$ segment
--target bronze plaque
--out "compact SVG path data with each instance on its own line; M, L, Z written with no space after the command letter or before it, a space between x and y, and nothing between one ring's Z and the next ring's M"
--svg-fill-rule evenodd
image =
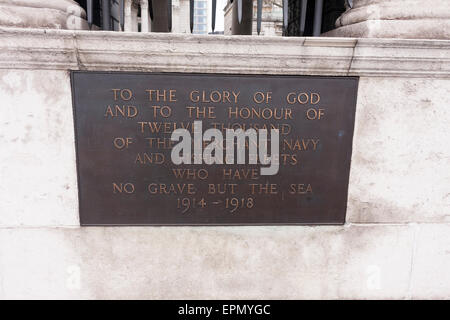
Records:
M274 225L301 224L341 224L345 222L349 174L358 81L358 77L333 77L197 74L108 72L76 72L71 73L75 124L80 214L81 225ZM171 155L172 149L179 142L170 140L174 129L185 129L193 136L194 120L201 122L203 132L211 127L217 129L225 136L227 129L253 129L259 133L264 129L269 130L269 146L271 129L277 129L279 134L278 174L261 176L262 163L249 164L249 158L242 164L205 164L174 164ZM203 152L210 142L206 141L201 145ZM247 140L244 147L248 150L250 144Z

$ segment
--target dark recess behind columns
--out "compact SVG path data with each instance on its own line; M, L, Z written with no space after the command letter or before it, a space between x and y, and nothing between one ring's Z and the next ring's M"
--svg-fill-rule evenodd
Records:
M335 28L335 21L345 10L345 0L324 0L321 33L326 32ZM289 0L289 15L287 32L284 34L287 36L299 36L300 17L300 4L301 0ZM312 36L313 32L313 27L315 0L308 0L308 4L307 11L304 36ZM108 1L106 0L94 0L93 3L94 9L93 20L93 24L103 30L102 21L102 13L101 9L102 1ZM157 27L160 23L166 22L167 18L167 13L165 7L161 6L159 14L155 9L155 16L159 17L158 21L153 21L152 26L160 31ZM75 0L86 10L87 10L87 0ZM222 12L221 8L217 8L217 14L221 14ZM166 3L166 0L158 0L154 3L162 2ZM243 0L244 4L249 0ZM246 24L244 20L243 22L244 26Z
M345 0L325 0L323 8L321 33L326 32L335 28L335 22L340 15L345 11ZM287 32L287 36L300 36L300 0L289 0L289 20ZM309 0L308 2L305 27L305 32L303 36L313 36L313 26L315 2L314 0Z

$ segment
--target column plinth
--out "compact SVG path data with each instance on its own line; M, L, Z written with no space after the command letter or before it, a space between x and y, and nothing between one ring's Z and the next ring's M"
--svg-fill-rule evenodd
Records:
M397 38L424 39L450 39L450 1L446 0L353 0L353 7L342 14L336 22L336 29L323 34L323 36L352 37Z
M33 28L66 29L88 29L88 25L86 19L86 12L74 0L0 0L0 26L14 27Z

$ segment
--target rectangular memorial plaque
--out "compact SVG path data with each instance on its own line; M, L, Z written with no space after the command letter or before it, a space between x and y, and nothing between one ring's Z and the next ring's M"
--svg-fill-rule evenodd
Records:
M345 221L358 77L332 77L200 74L96 72L72 72L72 86L75 122L80 216L81 225L266 225L289 224L341 224ZM261 157L255 165L247 153L244 164L234 164L226 151L226 143L214 136L214 140L221 146L209 155L217 158L215 164L206 164L209 141L198 144L202 152L201 164L175 164L171 155L174 146L180 147L178 140L171 140L173 130L186 129L193 141L210 128L215 128L225 139L228 129L254 130L259 135L267 128L269 150L266 155L272 155L272 165L279 167L276 174L263 175L261 169L269 167L267 163L261 164ZM271 129L278 129L279 156L271 145L276 139ZM244 145L238 146L237 139L234 148L243 147L248 153L254 140L246 139ZM220 164L220 148L223 152L224 164ZM200 122L202 129L194 132Z

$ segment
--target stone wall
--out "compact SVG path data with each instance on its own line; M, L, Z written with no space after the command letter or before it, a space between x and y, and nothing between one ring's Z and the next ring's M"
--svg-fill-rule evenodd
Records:
M0 298L400 298L450 298L450 134L448 124L450 120L450 41L318 38L240 37L12 29L0 28L0 182ZM346 225L341 226L211 227L79 227L73 118L69 70L121 70L155 72L184 72L360 76Z

